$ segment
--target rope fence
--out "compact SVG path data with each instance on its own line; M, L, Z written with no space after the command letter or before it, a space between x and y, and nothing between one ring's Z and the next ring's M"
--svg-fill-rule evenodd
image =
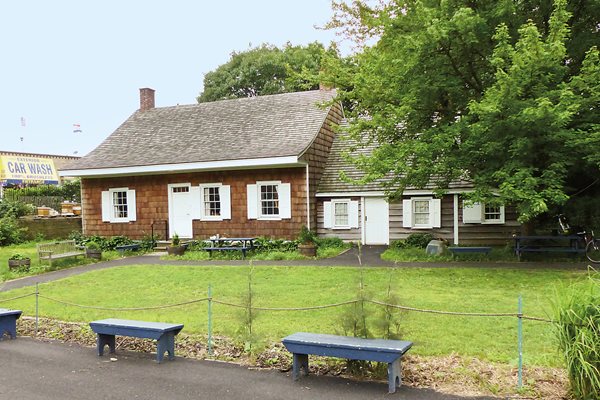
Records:
M35 292L9 298L0 299L0 304L35 296L35 334L38 335L39 303L39 298L67 306L93 310L111 311L115 312L148 311L179 307L208 302L208 353L212 355L212 305L217 304L252 311L283 312L290 312L320 310L346 306L361 303L368 303L378 306L392 308L404 311L430 314L456 316L469 317L498 318L518 318L518 336L519 370L518 377L519 387L522 387L522 321L526 320L553 324L558 323L550 319L533 316L524 315L522 311L522 299L519 295L518 312L514 313L457 312L413 307L395 304L369 299L357 299L322 305L299 307L262 307L249 304L240 304L216 299L212 297L212 288L208 287L208 296L176 303L152 306L130 307L108 307L80 304L40 294L37 284Z

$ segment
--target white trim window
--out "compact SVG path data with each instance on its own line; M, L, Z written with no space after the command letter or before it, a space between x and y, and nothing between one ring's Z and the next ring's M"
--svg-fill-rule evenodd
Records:
M359 216L358 201L352 201L349 199L335 199L324 203L323 202L324 220L324 228L331 229L344 229L359 228Z
M403 227L414 229L426 229L441 228L441 199L435 199L431 197L412 197L409 199L403 199Z
M483 203L477 203L477 202L469 204L463 202L463 223L468 224L505 224L505 207L502 205L494 205Z
M101 195L102 199L102 218L103 222L118 223L122 223L134 221L136 220L136 205L135 190L131 190L127 188L112 188L107 191L103 191Z
M231 219L231 211L230 186L219 183L204 183L192 188L193 198L192 202L193 206L193 219L199 219L203 221L221 221L227 219Z
M291 219L291 185L288 183L282 183L279 181L260 181L255 184L251 184L247 185L247 195L248 219L271 220Z

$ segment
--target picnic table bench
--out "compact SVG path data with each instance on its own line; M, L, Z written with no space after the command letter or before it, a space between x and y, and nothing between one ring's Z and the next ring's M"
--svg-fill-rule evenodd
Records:
M115 335L152 339L157 340L157 354L156 359L158 363L161 363L165 352L167 352L169 360L173 360L175 356L174 348L175 336L180 332L184 325L182 324L176 324L116 319L106 319L90 322L90 327L97 335L97 347L98 355L102 356L104 352L104 347L108 344L110 354L115 353Z
M205 247L204 246L203 250L207 251L212 255L212 251L241 251L244 259L248 250L249 251L255 249L254 241L256 238L252 237L245 237L243 238L210 238L211 246Z
M43 261L48 261L51 267L53 260L80 256L85 256L85 249L79 246L77 246L74 240L66 240L64 241L58 241L50 243L41 243L37 245L37 251L40 263Z
M408 341L377 339L368 339L322 334L306 333L300 332L285 337L282 341L287 350L293 353L293 361L292 376L295 381L299 378L301 368L307 376L309 372L308 361L309 354L359 360L383 362L388 363L388 385L389 393L394 393L397 387L401 387L401 357L412 347L413 343Z
M448 249L452 254L454 258L457 254L465 254L482 253L486 255L490 253L492 248L490 247L481 246L479 247L448 247Z
M581 237L576 235L561 236L557 235L544 235L540 236L513 236L514 241L515 239L514 250L520 262L523 253L530 253L534 252L539 253L552 253L559 252L564 253L581 254L585 253L585 243Z
M17 319L21 317L22 311L20 310L11 310L0 308L0 340L3 340L5 334L9 335L11 339L16 339L17 336L16 331L16 323Z

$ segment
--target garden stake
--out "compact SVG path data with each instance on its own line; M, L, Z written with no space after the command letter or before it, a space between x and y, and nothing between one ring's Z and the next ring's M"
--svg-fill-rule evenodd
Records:
M209 283L208 290L208 354L212 356L212 289L210 284Z
M518 302L518 351L519 355L518 362L518 389L522 389L522 381L523 347L523 339L522 324L523 318L522 320L523 315L522 304L522 297L523 296L519 295Z
M39 335L38 334L38 318L39 312L38 314L39 306L39 293L38 284L36 281L35 299L36 297L36 305L35 310L36 308L35 315L35 336Z

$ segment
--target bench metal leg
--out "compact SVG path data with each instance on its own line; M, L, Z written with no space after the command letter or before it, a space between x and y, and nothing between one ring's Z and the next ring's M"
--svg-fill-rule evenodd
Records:
M16 318L6 317L2 318L0 318L0 339L1 341L4 337L5 333L9 335L10 339L16 339L17 335L16 334Z
M304 374L305 376L309 374L308 355L306 354L301 354L293 353L293 365L292 374L293 380L298 380L300 376L300 370L304 368Z
M388 363L388 379L389 393L395 393L397 388L401 386L401 359L400 357L391 363Z
M99 334L97 336L97 346L98 356L102 356L104 353L104 346L107 345L109 346L109 353L114 355L115 351L115 335Z
M174 360L175 356L174 347L175 339L175 335L172 333L166 333L158 339L157 344L157 362L160 363L163 361L164 353L167 352L169 360Z

